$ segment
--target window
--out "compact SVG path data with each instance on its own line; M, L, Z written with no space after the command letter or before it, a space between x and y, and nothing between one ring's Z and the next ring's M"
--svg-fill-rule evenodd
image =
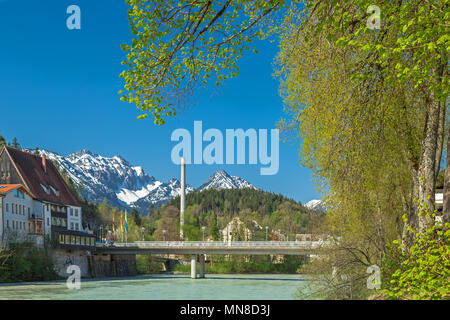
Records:
M73 230L74 230L74 224L72 221L70 224L70 229Z
M79 231L79 225L77 222L75 225L75 230L78 231Z
M46 194L50 195L50 192L47 187L42 184L40 184L42 188Z
M9 220L7 220L7 227L9 230Z
M47 226L51 225L50 224L50 220L47 216Z
M73 210L74 209L70 208L70 216L73 216Z
M6 212L9 212L9 205L10 204L6 203Z
M75 211L75 216L78 217L78 209L73 210Z
M59 197L59 191L54 188L55 187L50 186L50 188L55 195L55 196Z

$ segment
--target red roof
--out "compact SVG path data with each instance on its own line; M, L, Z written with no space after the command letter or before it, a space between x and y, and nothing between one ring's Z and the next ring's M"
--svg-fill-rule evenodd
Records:
M1 184L0 187L0 194L5 194L11 191L20 187L22 186L19 184Z
M23 183L38 200L75 206L80 206L77 200L50 159L46 159L46 170L44 170L41 157L10 147L6 147L6 150L19 172L18 172L23 179ZM55 194L50 187L53 187L60 195ZM41 186L43 185L46 190Z

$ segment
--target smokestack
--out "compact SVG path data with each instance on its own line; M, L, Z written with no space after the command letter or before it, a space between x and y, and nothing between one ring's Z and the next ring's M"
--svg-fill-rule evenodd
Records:
M185 161L184 157L182 158L181 159L181 185L180 206L180 240L183 241L184 239L184 230L183 232L184 224L185 204Z
M46 157L44 153L42 156L42 166L45 173L46 173Z

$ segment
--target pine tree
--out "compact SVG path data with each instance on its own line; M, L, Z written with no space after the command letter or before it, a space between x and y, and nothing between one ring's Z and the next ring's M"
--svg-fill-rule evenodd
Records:
M6 142L3 136L1 134L0 136L0 149L4 147L2 146L5 146Z
M16 137L14 137L12 143L12 147L15 148L20 148L20 144L18 142Z

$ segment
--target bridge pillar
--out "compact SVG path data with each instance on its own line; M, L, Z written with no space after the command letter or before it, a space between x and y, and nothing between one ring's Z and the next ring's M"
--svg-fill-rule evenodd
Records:
M205 254L200 254L199 259L199 268L200 266L199 274L199 278L205 278Z
M192 256L191 254L191 277L192 279L196 279L197 269L197 255L193 254Z

